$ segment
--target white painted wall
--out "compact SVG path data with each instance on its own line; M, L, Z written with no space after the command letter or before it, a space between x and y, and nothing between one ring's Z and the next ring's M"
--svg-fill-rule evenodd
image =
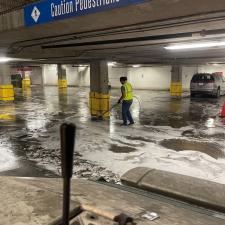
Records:
M67 82L69 86L89 86L90 84L90 71L89 67L74 67L71 65L64 65L64 66L66 69L67 78ZM45 65L42 67L43 73L43 81L44 85L58 85L57 66L58 65Z
M169 66L164 66L162 67L146 67L132 68L128 68L128 78L133 85L134 88L138 89L142 89L161 90L169 90L170 84L171 72L171 67Z
M45 64L47 65L43 65L42 69L43 73L42 72L43 78L43 84L46 85L57 85L58 83L57 69L57 65L53 64Z
M199 66L198 71L200 73L210 73L219 72L223 72L224 77L225 75L225 65L218 65L214 64L216 65L209 65L203 66Z
M121 85L119 81L119 77L125 75L127 75L128 79L133 85L134 88L139 89L162 90L169 90L170 86L171 78L171 66L151 67L141 67L135 68L131 67L127 68L118 68L109 66L109 80L113 88L114 87L120 87ZM182 72L182 81L183 89L184 91L188 91L190 87L190 81L193 75L198 72L198 68L196 67L183 67Z
M185 91L189 91L190 89L190 82L192 78L192 76L198 72L198 67L183 67L182 70L182 82L183 90Z
M108 66L109 82L109 83L112 87L113 88L117 88L121 86L119 79L122 76L127 76L128 71L127 68L121 68L110 66Z
M0 64L0 84L3 85L3 84L6 85L11 84L11 79L10 74L11 76L10 72L11 72L10 66L6 64Z
M109 84L114 88L119 88L121 85L118 79L122 76L127 76L129 81L132 83L134 88L139 89L162 90L169 90L170 86L171 78L171 66L151 67L141 67L135 68L131 67L127 68L120 68L112 66L109 66ZM74 67L71 65L65 65L67 76L68 86L83 86L88 87L90 84L90 67ZM57 69L57 65L43 65L43 77L44 85L58 85ZM183 90L188 91L190 86L190 81L193 75L199 71L200 69L209 71L209 69L204 67L200 68L194 67L183 67L182 71L183 75L183 79L182 82L183 86ZM223 70L225 73L225 66ZM221 70L216 71L222 71Z
M42 75L42 68L40 67L32 67L32 71L30 72L30 76L31 84L34 85L41 85L43 84Z

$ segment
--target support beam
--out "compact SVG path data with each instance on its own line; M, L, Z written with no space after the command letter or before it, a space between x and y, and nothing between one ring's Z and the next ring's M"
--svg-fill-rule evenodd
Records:
M181 97L182 95L182 66L178 65L174 65L176 66L172 66L171 74L171 78L170 93L172 97Z
M31 70L24 68L23 67L22 76L23 80L22 81L22 88L23 90L30 89L31 85L30 77L31 71Z
M61 64L57 64L57 68L58 80L58 87L61 88L67 88L67 83L66 70Z
M13 85L11 83L10 70L10 66L5 64L0 64L0 101L13 101L14 99L14 92Z
M109 100L108 79L108 68L107 61L92 61L90 65L90 108L91 116L94 117L109 117Z

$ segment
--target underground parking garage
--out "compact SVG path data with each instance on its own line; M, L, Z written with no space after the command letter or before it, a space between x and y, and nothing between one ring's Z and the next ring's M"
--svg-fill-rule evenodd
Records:
M225 68L224 53L225 45L224 14L225 6L221 0L211 1L201 0L197 2L181 0L168 2L164 0L140 1L103 1L94 7L78 8L73 1L53 1L25 1L21 4L11 3L0 4L0 47L0 138L0 166L1 197L0 217L5 224L69 224L68 217L72 220L70 224L162 224L203 224L211 225L224 223L225 213L224 194L225 142L225 119ZM70 187L71 205L69 214L66 196ZM134 124L127 113L129 108Z

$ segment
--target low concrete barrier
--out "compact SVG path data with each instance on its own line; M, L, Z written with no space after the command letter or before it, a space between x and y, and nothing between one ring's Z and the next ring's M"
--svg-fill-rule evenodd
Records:
M149 168L143 167L139 167L130 170L123 175L121 179L122 183L126 185L136 187L145 190L161 194L194 204L211 209L219 210L220 211L225 212L225 185L193 177L183 175Z

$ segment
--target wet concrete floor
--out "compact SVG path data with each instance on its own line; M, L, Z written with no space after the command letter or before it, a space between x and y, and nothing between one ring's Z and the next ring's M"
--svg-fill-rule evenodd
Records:
M69 88L63 91L55 87L32 87L31 91L24 92L20 89L16 90L16 98L14 103L0 103L0 174L5 175L28 176L39 176L46 177L59 176L60 172L59 125L64 122L72 122L77 124L78 129L74 165L74 175L78 177L92 178L101 177L109 181L118 181L121 174L134 167L145 166L161 169L225 183L225 162L224 158L225 146L224 140L225 132L223 120L218 116L224 101L225 97L219 99L202 97L191 99L186 93L181 100L171 99L168 92L136 90L134 102L132 108L132 113L135 120L135 125L127 127L120 127L121 119L120 107L115 107L112 111L110 121L90 121L88 105L89 88ZM111 105L117 102L119 90L112 90Z

